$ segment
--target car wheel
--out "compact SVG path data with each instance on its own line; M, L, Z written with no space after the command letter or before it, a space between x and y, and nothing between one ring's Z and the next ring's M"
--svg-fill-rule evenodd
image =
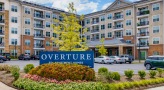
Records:
M117 62L118 61L114 60L114 64L117 64Z
M133 63L131 62L130 60L129 64Z
M146 64L146 69L149 70L151 69L151 65L150 64Z
M101 64L105 64L104 59L103 61L102 59Z

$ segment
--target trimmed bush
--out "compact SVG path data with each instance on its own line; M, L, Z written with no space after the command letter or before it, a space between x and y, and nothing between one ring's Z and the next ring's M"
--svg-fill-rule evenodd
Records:
M32 64L27 64L24 68L24 72L27 73L32 69L34 68L34 65Z
M86 66L75 64L62 64L56 63L53 63L49 64L44 64L32 69L33 70L30 70L29 74L41 76L42 77L55 79L59 81L68 80L66 79L75 80L82 80L93 81L95 78L95 73L93 69Z
M132 70L125 70L124 73L127 78L131 79L134 74L134 71Z
M150 70L149 72L150 78L154 78L156 76L157 72L154 70Z
M10 67L12 66L6 65L0 65L0 71L7 71L5 72L10 73Z
M147 73L143 70L139 71L138 70L138 75L139 75L141 79L145 78L146 74Z
M98 74L108 73L108 69L104 67L98 69Z
M159 77L162 77L163 71L163 69L159 68L157 68L158 73Z
M121 77L119 73L117 72L112 72L111 74L111 78L114 80L120 80L120 76Z
M19 70L20 72L20 70L19 66L15 65L16 66L11 66L10 70L12 75L12 77L13 75L16 81L19 77L20 75Z

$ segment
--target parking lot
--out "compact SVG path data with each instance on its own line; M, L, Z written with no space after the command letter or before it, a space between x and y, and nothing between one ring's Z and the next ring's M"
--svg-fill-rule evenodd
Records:
M138 71L141 70L145 70L145 68L143 64L144 63L138 64L127 64L129 63L125 64L101 64L95 63L94 66L94 70L97 72L99 68L104 67L108 68L109 71L114 71L119 72L122 76L124 74L124 70L126 70L130 69L134 70L134 72L136 75ZM0 63L1 64L16 65L18 65L21 69L22 71L23 69L23 67L28 64L35 64L33 65L38 66L39 65L39 61L37 60L24 61L20 60L16 60L12 61L7 61L3 63Z

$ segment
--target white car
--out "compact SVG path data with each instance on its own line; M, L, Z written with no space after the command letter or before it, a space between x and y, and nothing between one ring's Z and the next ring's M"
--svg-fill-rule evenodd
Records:
M100 56L95 58L94 57L95 63L100 63L105 64L105 63L109 64L113 64L114 62L115 61L111 59L107 56Z
M110 58L114 61L115 65L117 63L121 63L119 64L125 63L125 59L120 58L122 57L116 56L110 56Z

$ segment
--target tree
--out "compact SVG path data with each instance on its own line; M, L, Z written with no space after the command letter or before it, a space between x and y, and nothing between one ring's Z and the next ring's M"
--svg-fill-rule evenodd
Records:
M104 39L103 37L100 41L101 43L102 44L97 46L98 50L101 55L102 57L102 55L106 55L107 54L107 50L104 46Z
M84 37L79 36L82 35L86 32L86 29L82 29L82 26L78 23L83 20L83 15L81 16L77 16L76 11L75 7L74 9L74 4L72 3L70 3L68 7L69 12L67 14L63 13L61 13L61 17L64 19L62 21L57 19L53 20L59 25L54 25L53 28L54 28L54 32L57 36L56 38L52 38L52 39L55 43L58 47L59 45L59 50L64 51L83 51L88 49L87 45L86 44L86 38Z

